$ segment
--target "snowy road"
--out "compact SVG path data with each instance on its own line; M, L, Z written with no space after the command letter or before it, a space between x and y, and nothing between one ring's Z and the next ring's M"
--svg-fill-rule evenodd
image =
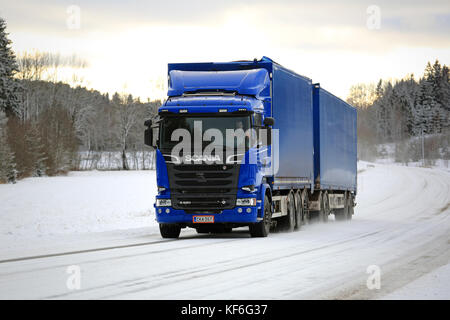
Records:
M266 238L251 238L244 229L225 235L198 235L190 229L183 230L179 240L161 240L156 226L118 231L75 236L63 243L55 241L51 251L37 250L22 251L20 255L8 251L0 257L0 298L79 299L134 299L309 299L313 298L350 299L405 298L412 289L415 297L450 298L449 270L450 256L450 174L441 170L382 165L368 166L362 164L359 174L357 204L354 219L349 222L336 222L331 218L328 223L303 226L300 231L292 233L275 233ZM379 290L369 290L365 284L368 278L367 267L377 265L381 271L381 286ZM72 265L80 266L81 274L80 290L69 290L66 285L68 277L67 267ZM30 259L19 259L21 255Z

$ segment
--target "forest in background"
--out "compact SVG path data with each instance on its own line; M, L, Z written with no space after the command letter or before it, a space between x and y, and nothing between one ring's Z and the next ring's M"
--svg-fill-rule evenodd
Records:
M425 161L424 165L433 165L437 159L449 160L450 156L449 140L450 136L450 74L448 66L442 65L437 60L433 63L428 62L425 68L423 76L416 80L413 74L407 75L404 79L393 81L379 80L378 84L359 84L352 87L347 102L357 107L358 119L358 158L370 161L379 158L384 158L388 156L387 146L392 145L394 160L405 164L410 162Z
M15 182L18 178L64 174L71 170L114 169L152 169L154 152L143 143L144 120L154 116L161 101L142 102L128 93L116 93L111 96L83 87L83 80L73 73L70 85L58 79L59 70L68 67L72 70L85 67L85 62L75 57L67 57L38 51L24 52L17 55L12 51L4 20L0 18L0 183ZM389 156L387 146L393 146L395 161L405 163L424 160L426 165L433 165L437 159L449 160L450 156L449 140L450 134L450 91L449 68L437 62L427 64L423 77L417 79L411 74L400 80L381 80L376 84L359 84L352 87L347 101L358 109L358 159L369 161Z
M144 120L154 116L161 100L143 102L129 94L123 93L116 93L111 96L85 88L75 72L72 76L72 86L58 80L59 69L68 67L72 70L84 67L84 62L74 57L63 57L58 54L54 54L36 51L20 53L16 56L11 48L11 42L7 37L5 20L0 20L0 182L13 182L17 179L26 177L63 174L71 170L102 169L150 169L153 162L153 150L143 144Z

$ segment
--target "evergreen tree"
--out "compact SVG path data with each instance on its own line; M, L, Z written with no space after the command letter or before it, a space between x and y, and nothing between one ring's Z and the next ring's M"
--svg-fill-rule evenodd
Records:
M435 68L428 62L425 72L424 78L420 82L420 88L418 97L415 108L415 135L420 135L421 133L428 134L437 133L441 132L441 126L439 118L441 105L437 100L437 93L439 89L436 82L440 81L436 78Z
M27 155L29 158L30 168L28 168L31 175L37 177L45 175L47 168L45 163L47 158L44 151L44 145L42 142L41 136L36 124L32 123L28 129L25 135L25 142L27 149Z
M14 154L12 153L8 143L7 134L7 122L8 120L6 116L5 112L0 109L0 183L16 183L17 172L16 167L14 160Z
M0 16L0 110L6 111L8 113L17 113L20 108L20 93L21 87L17 79L13 77L18 70L18 68L14 54L10 46L12 42L7 38L6 27L6 23Z

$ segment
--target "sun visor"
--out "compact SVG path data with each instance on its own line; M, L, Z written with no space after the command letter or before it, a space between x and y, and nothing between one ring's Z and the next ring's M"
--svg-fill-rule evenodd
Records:
M171 70L169 73L169 85L168 96L180 96L185 93L212 92L216 91L231 92L236 92L237 94L254 96L258 98L270 97L270 80L268 72L265 68L256 69L229 71L189 71Z

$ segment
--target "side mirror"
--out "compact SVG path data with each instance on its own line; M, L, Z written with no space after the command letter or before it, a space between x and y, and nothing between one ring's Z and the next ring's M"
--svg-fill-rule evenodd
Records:
M153 144L153 131L151 127L152 123L152 121L150 120L146 120L143 124L147 127L144 132L144 144L149 146L154 147Z
M265 117L264 120L263 124L265 125L263 126L273 126L275 123L275 119L271 117Z
M144 132L144 141L145 145L149 146L154 147L153 144L153 132L152 128L147 128Z
M265 128L267 131L267 145L271 145L272 143L272 128L269 126L273 126L275 123L275 119L272 117L265 117L263 122L264 126L264 130Z

